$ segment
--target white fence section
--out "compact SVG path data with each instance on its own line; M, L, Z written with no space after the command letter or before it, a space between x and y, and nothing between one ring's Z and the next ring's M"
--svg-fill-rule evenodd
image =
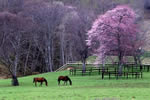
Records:
M67 68L68 66L66 65L82 65L82 62L78 61L68 61L67 63L60 67L56 70L55 71L55 72L63 70ZM91 63L87 62L86 64L90 64L94 66L92 67L99 67L97 66L101 64L100 63L96 63L95 65L95 63Z
M81 62L77 61L68 61L68 62L56 70L55 71L55 72L60 71L66 68L68 64L69 65L72 64L73 66L73 64L77 65L78 64L83 64Z

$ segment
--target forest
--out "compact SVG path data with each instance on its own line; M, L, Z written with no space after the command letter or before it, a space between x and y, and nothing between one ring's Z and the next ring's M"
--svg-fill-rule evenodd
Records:
M52 72L54 71L69 61L80 61L85 63L87 57L92 55L92 50L87 46L88 32L92 27L93 23L98 17L98 16L106 13L107 11L112 9L119 5L128 5L134 10L136 19L136 23L139 27L140 31L139 40L143 41L138 48L142 49L148 46L147 29L145 31L145 27L143 27L143 23L145 19L144 15L144 11L150 9L150 4L149 0L144 0L146 1L140 0L0 0L0 60L1 64L5 66L9 71L14 79L19 75L28 75L33 73L31 72L38 72L42 73L47 72Z

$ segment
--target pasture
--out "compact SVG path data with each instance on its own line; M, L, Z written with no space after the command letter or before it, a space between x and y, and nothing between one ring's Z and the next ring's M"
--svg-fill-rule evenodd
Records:
M25 77L21 77L19 78L20 86L17 87L11 86L11 81L10 79L0 80L0 100L150 100L150 73L146 72L144 72L143 79L130 79L132 78L126 79L118 79L120 80L112 79L110 80L106 77L103 81L99 75L83 76L77 75L79 76L69 76L71 79L73 83L71 87L69 84L66 86L63 85L63 82L61 82L61 86L58 86L57 80L58 76L63 75L69 75L69 71L59 71L61 72L44 73L46 74L34 75ZM33 77L45 77L48 81L48 86L47 88L44 83L42 87L40 87L38 83L37 87L35 87L33 83Z

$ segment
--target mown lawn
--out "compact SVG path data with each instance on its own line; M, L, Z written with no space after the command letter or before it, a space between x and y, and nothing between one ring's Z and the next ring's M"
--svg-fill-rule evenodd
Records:
M64 71L60 72L46 73L44 74L31 76L19 78L20 86L16 87L10 86L11 80L0 80L0 100L130 100L134 97L135 99L132 100L136 100L150 100L150 72L145 72L144 75L143 79L118 79L120 80L113 79L109 80L107 77L103 80L101 80L101 76L97 75L91 76L79 76L81 75L75 76L70 76L73 82L73 86L63 86L65 85L58 86L57 83L57 77L60 75L68 75L68 71ZM39 77L37 76L42 76L46 78L48 81L48 86L47 88L44 84L42 87L35 87L33 83L33 77Z

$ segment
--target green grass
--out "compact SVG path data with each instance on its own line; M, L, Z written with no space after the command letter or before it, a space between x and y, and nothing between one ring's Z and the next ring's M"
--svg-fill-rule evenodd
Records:
M122 79L116 80L115 78L110 80L107 77L103 80L101 80L101 76L97 75L91 76L70 76L73 82L73 86L64 86L62 81L62 85L60 86L57 85L57 77L60 75L68 75L68 71L64 71L60 72L46 73L44 74L31 76L19 78L20 86L14 87L10 85L11 81L12 80L0 80L0 100L131 100L133 96L134 97L136 98L133 100L150 100L150 73L144 72L144 76L143 79ZM35 87L33 83L32 84L33 78L34 77L39 77L37 76L42 76L46 78L48 81L48 86L47 88L44 84L42 87Z
M90 56L85 60L90 63L94 63L97 57L95 56Z
M150 57L150 51L147 51L143 53L145 54L141 55L143 56L141 57L148 58Z

